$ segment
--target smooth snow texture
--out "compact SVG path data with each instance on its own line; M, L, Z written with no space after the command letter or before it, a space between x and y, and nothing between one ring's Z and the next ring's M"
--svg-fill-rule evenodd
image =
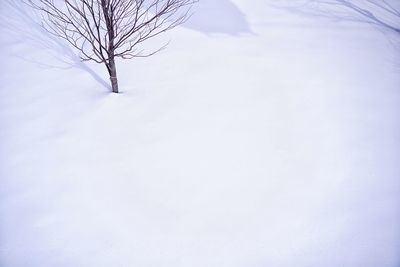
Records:
M107 267L111 266L182 267L377 267L400 267L400 182L399 157L400 55L386 35L369 25L344 21L338 23L314 17L307 17L270 6L276 1L204 1L198 10L213 10L215 29L200 12L196 20L148 44L154 46L170 38L171 43L166 50L150 58L117 62L122 95L109 94L108 79L103 66L79 62L73 52L61 42L47 35L29 19L31 12L0 3L2 23L0 41L2 64L0 75L0 267ZM216 17L229 19L234 24L220 24Z

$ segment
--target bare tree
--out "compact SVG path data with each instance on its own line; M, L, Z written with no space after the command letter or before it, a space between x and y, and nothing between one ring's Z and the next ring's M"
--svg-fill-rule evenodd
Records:
M161 50L165 45L158 49L147 53L140 47L143 42L183 23L188 19L191 5L198 0L24 0L29 5L39 11L42 18L42 26L50 33L65 40L78 50L82 60L87 61L91 60L105 65L109 74L113 93L119 93L115 58L129 59L137 57L148 57Z

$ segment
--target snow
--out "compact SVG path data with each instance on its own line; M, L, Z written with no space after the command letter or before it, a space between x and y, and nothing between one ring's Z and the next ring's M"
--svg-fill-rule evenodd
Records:
M287 267L332 266L395 267L400 265L400 188L399 115L400 97L399 52L390 41L398 38L366 24L303 16L275 6L276 1L253 0L217 1L205 0L200 3L192 21L159 39L150 41L150 47L171 39L167 49L150 58L118 62L117 66L122 94L110 94L104 66L80 62L67 46L48 35L30 20L32 14L23 6L12 7L2 2L0 6L2 21L0 45L2 63L0 100L0 266L10 267L133 266L247 267L256 266Z

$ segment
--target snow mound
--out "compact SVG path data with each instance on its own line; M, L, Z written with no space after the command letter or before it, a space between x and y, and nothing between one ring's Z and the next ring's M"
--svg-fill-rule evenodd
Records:
M109 94L104 66L79 62L70 48L47 35L30 20L30 12L22 6L0 4L2 20L0 50L3 65L0 77L0 263L4 267L107 267L111 266L198 267L252 267L260 266L283 267L336 266L395 267L400 265L399 163L400 154L398 133L400 97L399 54L382 33L367 25L350 22L339 23L306 17L268 6L275 1L209 1L203 0L190 23L149 44L156 45L168 39L173 40L165 51L144 60L119 61L117 66L122 94ZM251 30L254 34L237 34Z

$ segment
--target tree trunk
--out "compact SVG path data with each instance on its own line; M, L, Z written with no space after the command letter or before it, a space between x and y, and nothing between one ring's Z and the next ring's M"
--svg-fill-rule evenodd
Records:
M112 92L115 93L119 93L118 84L117 74L116 69L115 61L113 57L109 59L109 66L108 66L110 78L112 88Z
M114 27L114 14L113 3L110 7L110 0L101 0L101 6L103 11L104 19L106 23L108 38L108 45L107 50L108 60L108 64L106 61L106 65L110 76L110 78L113 93L119 93L118 84L115 61L115 56L114 51L115 53L114 40L115 36Z

